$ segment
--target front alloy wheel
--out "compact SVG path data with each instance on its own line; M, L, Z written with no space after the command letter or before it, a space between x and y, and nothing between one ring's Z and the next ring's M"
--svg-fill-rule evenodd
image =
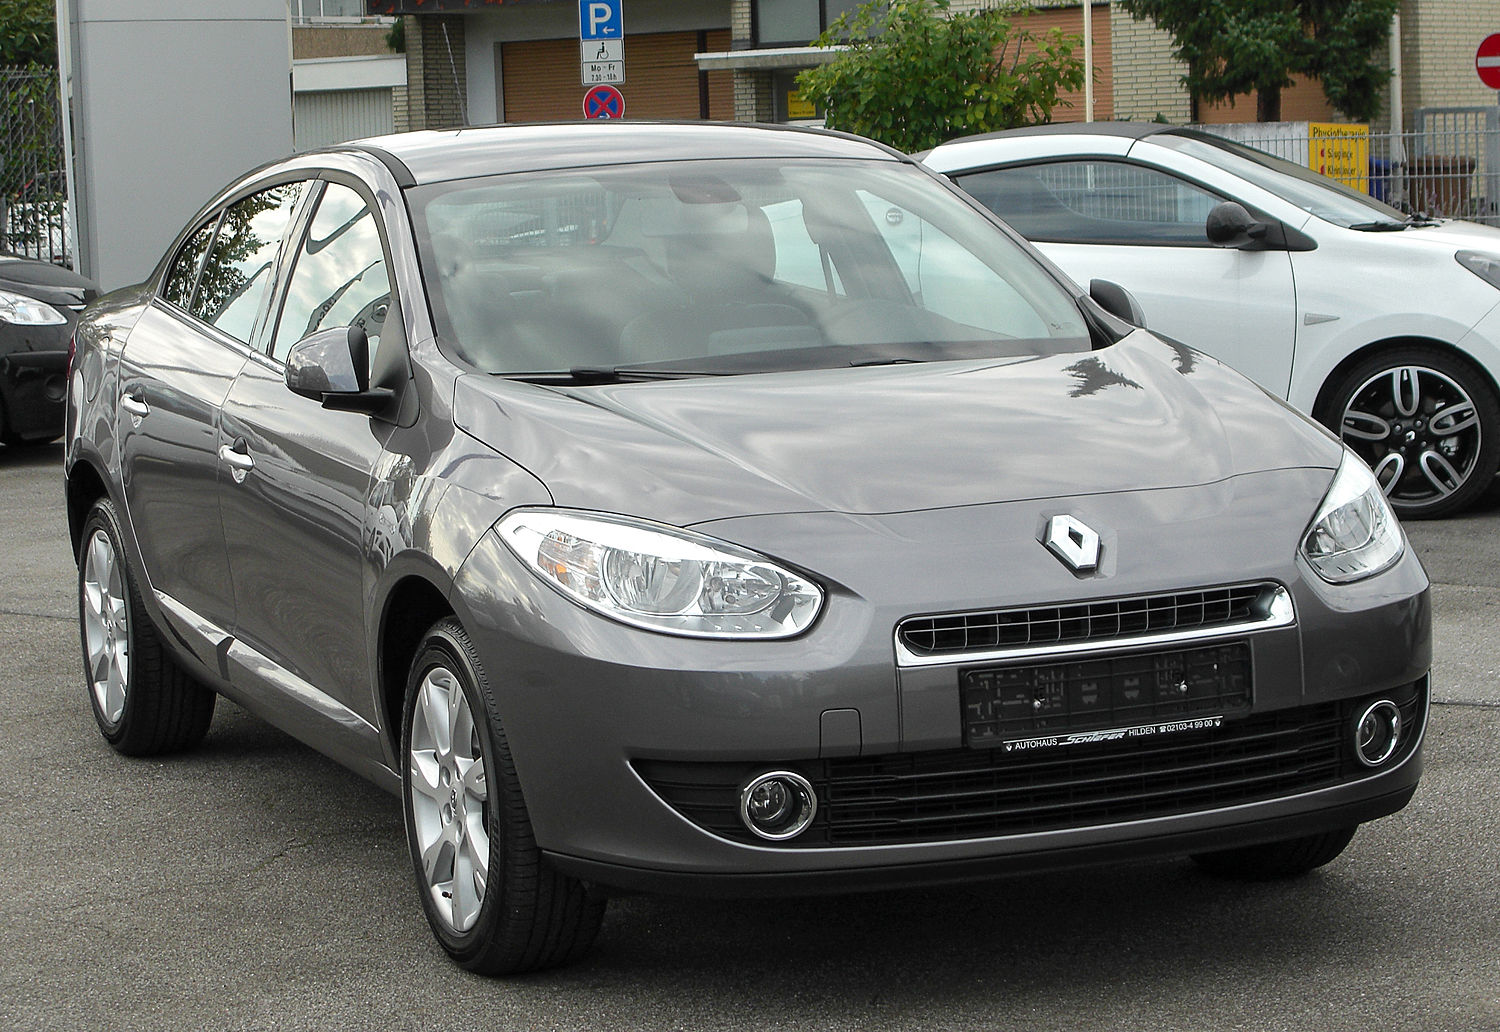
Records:
M605 904L578 881L552 870L537 846L504 730L491 708L492 690L473 645L461 625L450 617L430 628L409 671L403 716L402 755L403 795L408 844L424 910L434 934L453 960L469 970L485 974L517 973L570 963L586 952L598 932Z
M1411 347L1385 353L1356 367L1345 378L1323 420L1338 431L1344 442L1370 466L1393 508L1403 519L1443 516L1464 508L1486 489L1495 473L1500 454L1500 404L1487 380L1467 362L1435 349Z
M454 933L466 932L474 926L484 899L488 879L490 851L484 751L470 705L456 675L444 665L436 665L427 670L418 689L407 756L413 832L422 867L426 890L437 917Z

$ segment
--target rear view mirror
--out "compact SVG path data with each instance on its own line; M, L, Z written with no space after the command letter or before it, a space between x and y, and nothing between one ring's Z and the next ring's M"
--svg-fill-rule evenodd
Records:
M1224 201L1214 207L1207 216L1205 229L1208 240L1216 246L1228 248L1243 248L1260 241L1270 228L1264 223L1256 221L1241 204L1231 201Z
M392 407L395 395L390 389L369 387L369 345L364 328L358 324L319 330L295 343L287 352L284 377L287 387L299 395L321 401L324 408L361 412L370 415L383 415Z
M1123 287L1113 282L1100 279L1091 279L1089 286L1089 296L1106 312L1135 326L1145 328L1146 324L1143 311L1131 293Z

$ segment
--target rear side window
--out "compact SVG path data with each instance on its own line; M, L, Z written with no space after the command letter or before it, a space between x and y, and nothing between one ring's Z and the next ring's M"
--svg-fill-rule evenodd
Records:
M293 343L323 328L357 325L365 330L373 360L389 305L391 289L375 217L357 191L332 182L326 188L296 259L271 350L272 357L282 359Z
M304 184L299 182L276 186L241 199L225 211L219 231L199 279L198 288L189 308L192 314L238 340L248 343L274 272L277 254Z
M1202 188L1155 169L1119 161L1085 160L1030 165L985 171L954 178L967 192L1030 240L1056 242L1210 246L1204 229L1208 213L1222 199Z
M204 257L212 241L218 218L217 214L196 230L179 252L170 269L163 292L163 298L186 311L189 307L195 282Z

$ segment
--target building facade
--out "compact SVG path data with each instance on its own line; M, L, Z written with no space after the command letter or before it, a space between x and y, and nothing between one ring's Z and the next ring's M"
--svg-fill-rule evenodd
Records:
M796 73L830 58L830 52L806 44L858 0L619 0L624 6L625 117L793 122L816 117L795 90ZM364 0L367 14L407 17L406 108L394 116L397 129L581 118L585 90L579 72L579 3L574 0ZM1170 36L1109 2L1094 2L1089 9L1093 43L1094 117L1217 123L1255 121L1254 97L1216 105L1196 103L1181 83ZM1400 43L1404 121L1419 107L1495 104L1495 93L1480 84L1474 70L1474 49L1490 28L1500 28L1500 0L1402 0ZM1299 81L1283 92L1283 116L1291 121L1341 121L1315 81ZM1085 11L1080 3L1043 0L1020 23L1036 33L1055 27L1081 35ZM1085 119L1082 92L1064 95L1052 117L1060 122ZM982 6L987 0L954 0L954 11ZM303 3L350 3L356 0L297 0ZM1375 127L1390 125L1385 115Z

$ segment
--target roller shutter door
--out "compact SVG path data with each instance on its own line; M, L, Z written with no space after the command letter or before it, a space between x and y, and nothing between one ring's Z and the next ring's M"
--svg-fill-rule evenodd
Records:
M726 29L707 31L702 49L697 32L626 35L624 49L626 82L619 87L626 99L626 118L697 119L701 116L699 71L692 56L701 49L718 52L729 50L729 33ZM514 122L573 120L582 118L582 99L586 90L579 80L579 42L575 39L502 43L503 120ZM727 71L706 74L710 119L729 120L733 118L732 76Z

